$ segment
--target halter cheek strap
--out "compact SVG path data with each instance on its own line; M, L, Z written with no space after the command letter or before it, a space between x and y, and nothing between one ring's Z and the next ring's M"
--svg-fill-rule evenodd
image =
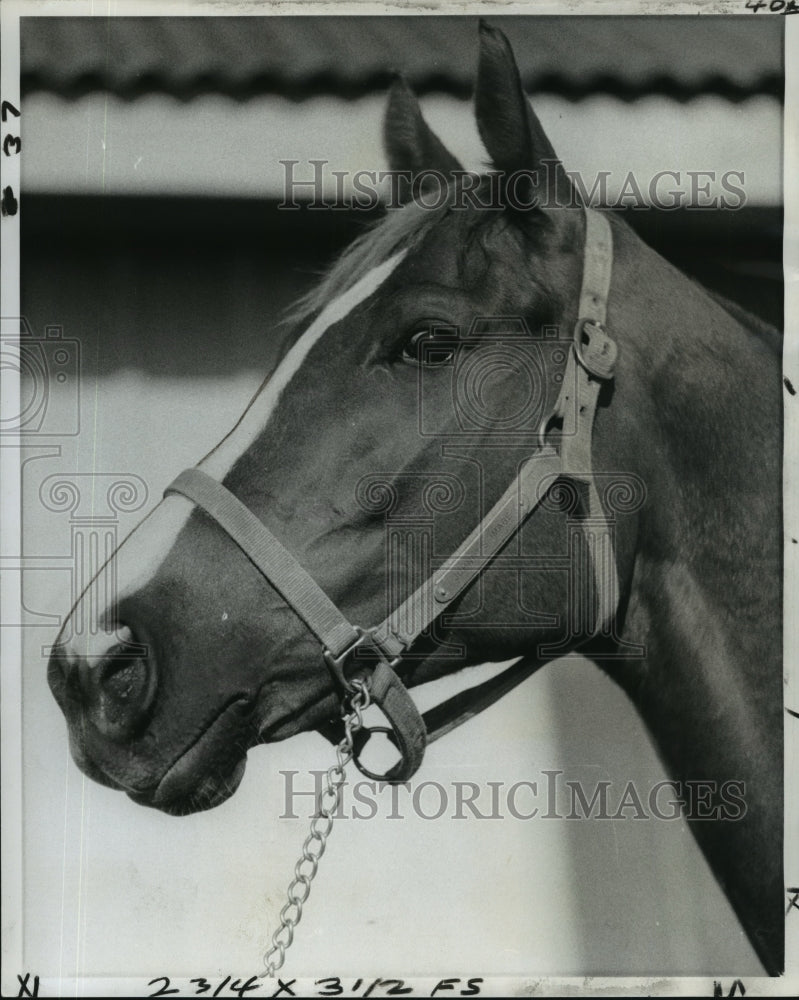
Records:
M587 517L581 523L585 543L590 553L595 593L598 604L595 633L614 616L618 600L618 575L613 551L601 552L603 545L611 546L611 534L595 485L592 464L592 441L594 420L602 385L613 379L618 352L617 344L608 336L605 327L613 260L612 233L606 216L586 208L583 276L577 321L563 379L561 393L552 415L542 428L544 434L554 419L562 422L560 449L562 474L587 489Z
M360 770L370 778L395 782L407 781L421 765L426 745L489 705L529 675L530 668L521 660L501 674L438 705L422 717L394 669L419 635L478 577L541 502L557 478L569 478L586 491L588 518L580 521L592 567L596 612L592 634L596 634L616 613L618 582L609 526L595 487L591 462L592 429L601 385L613 377L617 348L604 328L612 265L612 236L606 217L586 208L584 267L577 323L560 394L553 412L540 428L541 447L520 469L518 475L490 511L445 563L379 625L367 631L351 623L273 533L227 488L198 468L183 471L164 492L188 497L218 523L299 616L321 644L326 662L340 691L353 692L352 677L367 675L371 699L379 706L390 724L389 736L400 751L401 760L384 774L373 774L355 758ZM559 450L546 442L552 423L562 423Z

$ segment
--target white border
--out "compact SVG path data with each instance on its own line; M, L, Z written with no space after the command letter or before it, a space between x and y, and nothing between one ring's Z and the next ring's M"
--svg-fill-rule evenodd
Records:
M501 3L453 2L449 0L378 4L369 0L250 3L175 0L95 3L90 0L5 0L0 9L2 48L2 98L19 106L19 19L21 15L110 16L157 13L172 16L266 14L474 14L700 14L746 14L744 0L710 0L651 5L642 0L582 0L565 11L559 2ZM0 706L2 729L2 907L3 995L17 995L17 973L24 971L21 683L21 629L6 627L0 629ZM786 83L784 159L785 228L784 232L785 314L784 372L799 389L799 187L790 180L799 176L799 133L789 124L799 122L799 18L786 17ZM785 576L785 651L786 707L799 712L799 634L795 628L799 615L799 546L791 542L799 533L799 398L785 394L784 512L786 531ZM525 994L545 991L562 995L597 996L612 992L650 995L713 995L713 980L693 978L637 978L587 979L548 977L544 979L486 979L482 995ZM785 820L786 824L785 885L799 885L799 804L794 793L799 784L799 721L786 714ZM18 545L21 527L19 457L18 443L4 435L1 458L3 549ZM19 214L1 220L0 317L19 317ZM90 980L41 980L39 993L43 996L65 991L73 995L145 995L146 978L94 978ZM748 979L745 984L748 996L788 995L799 990L799 919L787 924L786 976L780 979ZM21 575L13 573L3 578L0 596L5 620L21 609ZM18 413L19 382L12 372L3 369L0 400L3 415ZM19 187L20 157L0 157L0 187L12 186L23 209ZM410 978L408 983L428 992L434 981ZM298 979L294 988L298 995L312 986L312 980ZM24 110L14 132L23 137ZM732 983L723 982L724 996Z
M2 923L3 993L6 994L6 971L9 967L22 968L23 950L23 863L22 794L23 778L21 754L22 740L22 630L14 627L0 627L0 723L2 735L1 782L3 823L0 827L2 846ZM20 317L19 239L21 207L20 186L20 155L7 157L0 153L0 190L12 186L20 207L18 214L0 219L0 319L5 334L6 318ZM3 435L0 459L1 508L0 551L11 554L18 553L21 536L21 503L20 436ZM21 111L19 72L19 11L15 4L4 5L0 11L2 52L0 60L0 96ZM13 607L14 622L22 603L21 574L12 573L0 576L0 621L9 619L8 609ZM0 373L0 414L13 418L20 410L20 387L18 375L3 367ZM15 121L14 133L22 135L22 117ZM4 131L7 123L0 123Z

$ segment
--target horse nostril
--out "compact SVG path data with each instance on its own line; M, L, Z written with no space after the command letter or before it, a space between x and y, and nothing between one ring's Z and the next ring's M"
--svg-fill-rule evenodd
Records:
M53 646L48 669L48 681L56 699L68 716L78 712L108 739L122 739L130 737L146 722L157 689L157 671L148 647L140 643L128 627L119 624L107 636L114 639L113 646L101 643L78 650L67 645Z
M97 663L90 668L82 686L91 690L90 698L94 704L93 721L102 732L111 738L129 736L143 723L152 704L157 686L157 678L154 661L146 648L136 643L132 634L127 630L126 641L115 646Z

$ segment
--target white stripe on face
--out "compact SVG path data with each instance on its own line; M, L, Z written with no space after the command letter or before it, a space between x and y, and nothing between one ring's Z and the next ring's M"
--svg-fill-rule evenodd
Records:
M306 331L295 343L261 390L252 401L236 426L199 465L205 472L221 481L239 457L249 448L266 426L284 389L299 369L313 346L329 328L343 319L358 305L371 295L390 275L405 255L406 251L402 251L367 273L353 286L326 306Z
M353 286L326 306L310 326L295 343L252 401L234 428L199 464L203 470L221 481L236 461L251 445L266 427L284 390L299 369L312 348L330 327L339 322L381 286L405 256L406 251L402 251L368 272ZM170 494L130 533L101 574L116 572L116 591L119 599L136 591L155 575L194 509L192 502L180 495ZM80 655L98 656L116 642L113 636L101 633L89 641L91 648L86 648L86 639L75 645L74 652Z

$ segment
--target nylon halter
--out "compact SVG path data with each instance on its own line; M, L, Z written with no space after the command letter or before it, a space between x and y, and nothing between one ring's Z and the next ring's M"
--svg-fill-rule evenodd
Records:
M536 509L557 479L569 479L587 493L587 518L580 521L592 567L593 589L597 611L592 635L604 628L616 612L618 585L610 528L595 487L591 461L592 432L600 387L613 377L617 348L604 329L612 268L612 234L606 217L586 207L583 273L578 315L559 398L539 432L539 449L522 465L516 478L468 537L432 575L379 625L367 629L351 623L275 535L227 488L198 468L186 469L168 486L163 495L179 494L194 502L216 521L320 641L324 660L343 698L353 694L352 677L367 678L371 699L382 711L391 726L390 735L402 758L384 774L373 774L356 759L359 769L370 778L395 782L406 781L421 766L426 744L475 714L527 675L518 664L468 692L470 704L465 709L460 694L421 716L395 669L419 635L466 590ZM554 422L562 422L559 450L546 440Z

